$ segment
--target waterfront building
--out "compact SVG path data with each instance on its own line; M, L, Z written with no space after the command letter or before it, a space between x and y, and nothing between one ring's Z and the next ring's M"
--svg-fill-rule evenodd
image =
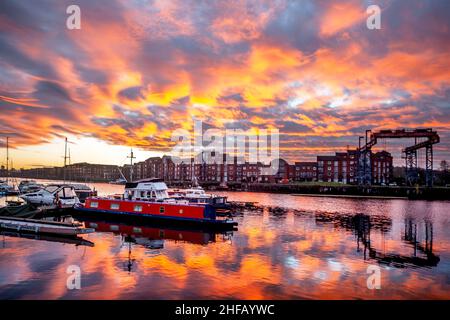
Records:
M63 167L57 167L56 174L58 177L60 179L65 177L68 180L89 181L87 180L102 181L112 181L120 178L120 173L117 165L91 164L84 162L82 163L77 163L66 166L65 173Z
M372 170L373 184L388 184L391 182L393 175L393 158L390 153L385 151L381 151L376 153L372 155Z
M236 157L226 157L226 155L211 155L208 163L197 158L178 159L174 160L171 156L155 157L133 164L133 180L137 180L149 178L160 178L169 183L174 182L191 182L195 177L198 182L213 184L240 183L283 183L297 181L310 181L333 182L348 184L358 184L357 176L359 156L358 150L348 150L344 152L338 152L333 155L317 156L317 162L296 162L291 165L283 159L278 159L277 166L278 170L274 173L272 167L261 162L255 163L244 162ZM107 165L83 163L77 163L66 166L65 171L63 167L47 167L22 170L17 175L29 178L55 179L62 180L65 176L66 180L91 181L111 181L121 178L121 170L126 179L130 179L131 165L127 164L120 168L114 165ZM371 154L373 184L387 184L392 181L393 167L393 158L386 150ZM219 156L223 157L223 162L216 161Z
M316 181L317 179L317 162L295 162L295 164L291 166L290 171L293 174L290 174L292 180L295 181Z
M346 152L338 152L333 156L317 156L317 180L323 182L336 182L346 184L357 184L358 182L357 177L359 154L357 150L349 150ZM386 151L382 151L371 155L371 167L373 179L372 184L387 184L392 178L393 157Z
M163 171L163 163L162 158L158 157L152 157L145 160L146 174L147 175L143 178L156 178L163 179L164 174Z
M241 168L241 173L242 175L241 180L242 182L251 183L258 182L260 175L261 165L262 167L261 163L252 163L246 162L242 164L240 164Z

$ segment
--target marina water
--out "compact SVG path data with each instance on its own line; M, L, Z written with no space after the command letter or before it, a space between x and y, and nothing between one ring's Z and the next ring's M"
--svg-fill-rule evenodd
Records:
M279 194L236 192L220 192L235 201L256 201L262 208L258 210L244 210L234 218L239 222L238 231L226 234L185 230L174 230L130 225L128 229L133 231L132 237L123 233L117 223L87 222L99 227L99 232L83 236L84 242L73 243L33 236L29 239L20 235L4 233L0 234L0 299L229 299L360 299L450 299L450 202L440 201L381 200L295 196ZM81 289L68 290L67 284L71 265L80 268ZM121 193L124 186L97 183L91 184L102 195ZM380 267L380 289L367 288L370 266Z

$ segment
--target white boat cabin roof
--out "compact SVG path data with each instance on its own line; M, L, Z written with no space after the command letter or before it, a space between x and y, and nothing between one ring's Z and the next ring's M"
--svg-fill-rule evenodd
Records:
M169 198L168 192L168 188L162 179L146 179L133 182L126 183L125 188L124 197L131 200L149 200L154 199L163 200Z
M155 191L167 191L168 189L167 185L165 183L162 179L142 179L144 180L139 180L134 182L130 182L126 183L125 188L125 190L134 190Z

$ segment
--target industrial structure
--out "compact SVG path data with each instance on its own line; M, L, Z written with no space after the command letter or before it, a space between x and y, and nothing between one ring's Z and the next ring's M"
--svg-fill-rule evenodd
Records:
M427 187L433 187L433 145L440 142L440 138L436 131L429 129L418 129L382 130L378 132L373 132L370 130L366 130L365 139L365 145L361 145L361 140L365 137L360 137L359 149L358 174L358 183L361 185L369 185L373 183L371 165L371 148L376 145L379 139L395 139L414 138L414 145L405 148L402 152L406 161L406 180L408 184L413 185L417 183L418 179L418 171L417 150L425 148L426 152L425 169L425 177Z

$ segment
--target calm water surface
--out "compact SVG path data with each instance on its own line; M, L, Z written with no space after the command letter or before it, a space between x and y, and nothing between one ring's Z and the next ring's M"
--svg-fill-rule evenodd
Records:
M224 298L253 299L407 299L450 299L450 202L436 202L397 200L370 200L304 197L258 193L226 192L230 200L255 201L264 206L261 210L245 211L235 218L239 223L239 230L225 234L120 224L110 221L87 221L86 225L95 226L98 231L70 243L55 238L29 239L13 234L0 234L0 299L185 299ZM81 268L81 290L66 290L67 268L74 264ZM367 289L367 268L370 264L381 267L381 290ZM100 194L120 193L124 187L105 184L93 184Z

